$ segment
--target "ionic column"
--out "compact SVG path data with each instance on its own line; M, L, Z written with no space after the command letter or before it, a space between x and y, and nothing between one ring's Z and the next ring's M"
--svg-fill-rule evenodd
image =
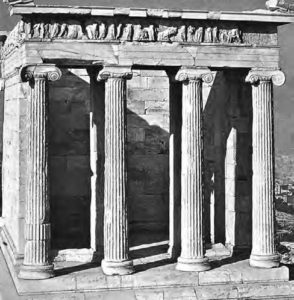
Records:
M210 269L210 265L204 255L202 210L203 200L203 152L202 129L202 81L209 83L213 81L213 76L208 69L181 69L176 76L176 79L183 82L182 109L182 160L181 183L181 256L178 258L177 269L183 271L204 271Z
M129 249L128 244L128 224L126 194L126 163L125 159L126 129L126 80L131 78L132 74L130 68L120 67L106 67L98 74L98 80L106 80L105 87L105 172L104 205L105 209L104 218L104 258L101 265L103 272L107 275L126 275L134 272L133 263L129 258L128 253Z
M276 252L274 238L274 156L273 123L273 90L272 92L273 83L279 86L283 85L285 78L284 74L280 71L256 70L251 70L247 76L246 81L252 83L252 100L253 114L252 137L253 150L252 159L253 176L252 181L253 186L252 203L252 250L250 258L250 265L254 267L270 268L279 266L279 256Z
M48 81L55 81L61 78L61 71L53 65L39 65L27 67L21 70L21 76L24 81L29 81L28 116L28 154L27 158L28 162L27 179L26 209L25 218L25 240L24 261L19 273L19 277L23 279L45 279L53 276L53 265L50 260L49 256L51 237L50 210L48 179Z

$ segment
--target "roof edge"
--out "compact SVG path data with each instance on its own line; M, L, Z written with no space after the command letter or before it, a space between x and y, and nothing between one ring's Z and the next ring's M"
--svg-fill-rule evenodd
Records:
M74 6L46 5L28 5L34 1L28 0L22 0L23 5L12 5L10 11L11 15L49 14L89 15L94 16L113 16L122 15L132 17L149 17L170 18L193 19L213 20L234 21L274 22L275 23L294 23L294 12L290 12L270 11L265 9L261 9L250 11L243 11L239 12L231 11L209 11L189 10L159 9L137 8L127 8L101 7ZM25 5L25 1L29 1Z

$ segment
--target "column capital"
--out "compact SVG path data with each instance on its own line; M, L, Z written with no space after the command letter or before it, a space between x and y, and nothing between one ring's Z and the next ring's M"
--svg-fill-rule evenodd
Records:
M285 74L280 70L257 69L256 69L251 69L253 70L250 70L245 80L245 81L250 83L253 84L257 84L261 82L271 81L274 85L278 86L282 86L285 82Z
M196 81L200 80L208 84L213 82L214 78L214 74L210 69L206 68L183 68L179 70L175 77L176 80L179 81Z
M44 78L50 81L56 81L60 79L62 75L62 73L60 69L53 64L42 64L38 65L28 65L21 68L20 73L21 78L23 82L31 81L35 78Z
M133 74L130 66L104 66L102 70L98 73L97 80L100 81L107 80L110 78L116 78L127 79L131 79Z
M0 91L3 91L5 87L5 80L2 78L0 78Z

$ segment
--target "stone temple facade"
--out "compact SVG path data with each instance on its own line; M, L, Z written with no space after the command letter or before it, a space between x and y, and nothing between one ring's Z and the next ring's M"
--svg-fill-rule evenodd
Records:
M19 290L24 279L32 280L41 279L54 280L57 263L76 262L91 262L101 267L104 275L122 276L122 278L136 278L136 252L156 248L172 263L176 262L173 269L185 276L201 272L210 278L214 264L207 253L220 244L231 255L249 251L250 255L248 266L251 273L258 272L268 281L267 273L274 280L286 281L290 278L287 268L280 267L280 256L276 251L274 205L273 87L283 85L285 77L279 66L278 25L294 22L290 5L287 9L269 0L268 10L244 12L217 12L173 10L87 7L35 5L33 1L8 1L12 13L22 17L11 33L1 35L1 87L4 103L2 186L1 247ZM145 254L137 254L143 259Z

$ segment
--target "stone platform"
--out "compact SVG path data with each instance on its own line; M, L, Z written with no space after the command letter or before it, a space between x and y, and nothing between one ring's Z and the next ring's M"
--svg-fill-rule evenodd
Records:
M17 279L18 268L14 268L8 263L9 270L15 286L20 296L9 296L4 300L25 299L39 299L131 299L222 299L248 299L253 298L276 299L280 296L289 297L294 295L294 286L289 279L289 271L287 267L283 266L279 268L267 270L250 268L247 260L238 260L238 258L228 258L211 261L213 269L204 273L181 272L175 270L175 263L170 261L165 254L134 260L136 271L135 275L106 277L99 266L92 264L81 264L65 262L55 263L56 277L51 279L39 281L29 281ZM1 270L8 272L2 252L0 258ZM5 276L0 276L0 292L8 285L2 282Z

